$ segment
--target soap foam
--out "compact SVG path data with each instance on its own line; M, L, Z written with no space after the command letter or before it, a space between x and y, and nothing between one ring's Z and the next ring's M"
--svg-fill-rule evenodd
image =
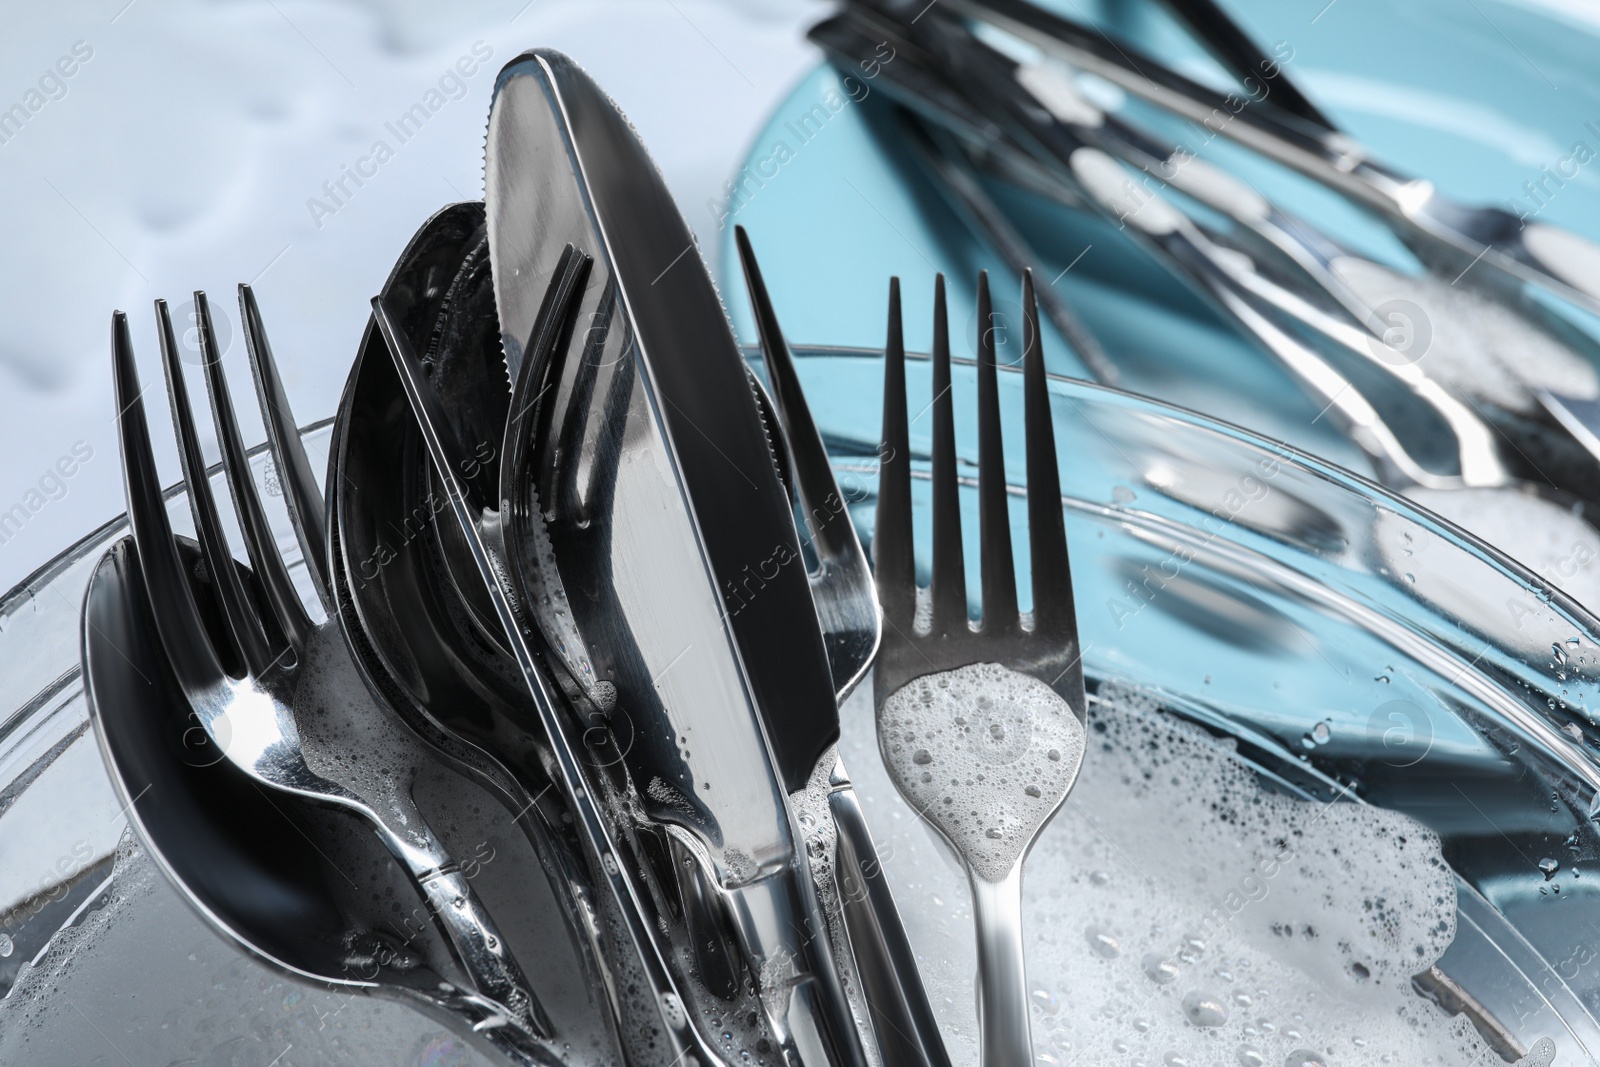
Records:
M418 848L437 847L429 830L415 822L416 810L410 793L419 768L432 758L420 741L374 698L355 668L337 625L315 627L304 649L293 698L294 714L306 763L313 772L348 789L375 810L388 826Z
M1557 339L1505 306L1430 275L1405 276L1369 260L1343 256L1332 263L1336 274L1364 301L1379 310L1394 300L1415 303L1427 321L1410 325L1431 331L1428 347L1420 356L1426 373L1447 385L1516 412L1530 413L1537 407L1532 390L1545 389L1586 398L1600 394L1600 382L1592 365Z
M1069 705L1044 682L991 662L921 676L889 696L877 717L881 753L901 793L941 830L979 876L998 881L1006 876L1071 787L1083 758L1084 729Z
M1503 551L1592 610L1600 610L1600 533L1572 510L1535 495L1508 488L1433 490L1415 487L1405 494L1412 500Z
M1413 991L1409 978L1435 963L1455 936L1456 884L1434 833L1403 814L1351 802L1319 803L1267 792L1230 744L1161 712L1149 698L1107 686L1090 707L1089 750L1068 807L1042 834L1026 865L1024 905L1035 1046L1039 1064L1370 1064L1456 1064L1496 1061L1465 1018L1448 1014ZM976 1062L973 931L964 880L871 760L871 702L855 700L845 708L843 752L854 771L955 1063Z

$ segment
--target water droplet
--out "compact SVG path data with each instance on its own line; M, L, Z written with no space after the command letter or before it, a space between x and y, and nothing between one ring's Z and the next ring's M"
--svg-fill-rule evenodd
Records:
M661 993L660 1002L663 1018L670 1027L678 1028L686 1024L686 1014L682 1003L676 994L669 992Z
M1284 1061L1284 1067L1328 1067L1328 1061L1319 1053L1304 1049L1297 1049L1289 1054Z
M1308 750L1327 743L1331 738L1331 727L1329 721L1322 721L1317 723L1301 737L1301 745Z
M0 958L8 958L14 953L14 944L12 940L8 935L0 934Z
M1121 946L1119 941L1109 933L1099 928L1091 927L1086 932L1089 943L1095 954L1103 958L1112 959L1121 955Z
M1227 1022L1229 1014L1226 1004L1220 999L1210 994L1196 990L1188 993L1183 997L1182 1006L1185 1017L1192 1025L1202 1028L1212 1028L1221 1026Z
M1540 860L1537 865L1547 881L1554 877L1560 868L1559 862L1553 858L1545 857Z
M1111 877L1110 871L1098 870L1090 873L1090 880L1093 885L1102 886L1109 884Z
M1236 1052L1235 1058L1242 1067L1262 1067L1266 1061L1260 1051L1250 1045L1240 1045Z
M933 762L933 758L930 752L924 748L919 748L914 753L912 758L914 763L923 766L929 765Z
M1035 988L1030 995L1030 999L1034 1007L1048 1015L1056 1015L1059 1011L1060 1005L1055 995L1045 988Z
M1141 966L1148 977L1160 984L1168 984L1176 980L1181 975L1176 963L1161 954L1152 952L1145 955L1141 961Z
M1168 1052L1164 1057L1162 1062L1167 1067L1189 1067L1190 1061L1186 1058L1175 1052Z

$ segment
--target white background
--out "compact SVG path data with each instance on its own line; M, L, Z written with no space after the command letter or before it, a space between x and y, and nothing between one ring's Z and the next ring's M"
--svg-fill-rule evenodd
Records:
M613 95L639 129L710 257L717 249L712 209L766 116L818 57L803 34L828 8L810 0L532 0L465 3L428 0L230 0L97 0L74 4L0 3L0 111L45 101L0 147L0 509L41 504L16 533L0 529L0 591L9 588L85 532L124 510L108 361L111 310L130 314L159 462L167 483L180 478L161 378L152 301L163 296L177 312L202 288L228 320L227 367L248 442L262 439L237 320L235 285L253 281L297 417L304 424L332 413L368 316L368 301L417 227L439 206L482 196L482 143L491 86L498 70L527 47L554 46L574 57ZM384 126L418 103L478 41L493 55L403 146ZM322 188L382 138L396 154L332 213L316 219L307 200L331 202ZM66 79L40 81L75 47L93 54ZM50 473L79 441L93 456L65 480ZM190 390L203 413L203 382L194 372Z

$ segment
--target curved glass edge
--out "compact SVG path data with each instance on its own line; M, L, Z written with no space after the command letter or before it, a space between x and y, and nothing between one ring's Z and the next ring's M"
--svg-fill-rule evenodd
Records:
M6 737L20 716L49 694L71 684L78 671L77 656L79 618L83 596L93 569L108 546L126 532L127 522L125 513L102 524L11 588L0 600L0 679L4 679L0 700L0 753L4 749ZM186 498L182 481L163 490L176 528L188 532L192 526L187 507L177 505ZM330 433L333 420L329 417L302 428L302 438L312 447ZM273 483L263 477L263 466L269 463L265 441L248 451L261 483L270 495ZM222 477L221 463L208 467L208 475L215 480ZM219 506L226 507L230 496L219 494ZM63 659L61 649L71 649L70 664Z
M1600 703L1597 621L1525 570L1431 513L1343 469L1240 427L1113 389L1057 377L1051 383L1088 673L1148 688L1193 717L1245 738L1292 770L1306 755L1296 748L1316 712L1326 713L1332 741L1317 757L1374 742L1373 719L1338 715L1335 703L1361 710L1404 699L1432 713L1427 758L1447 767L1477 767L1526 745L1524 757L1539 756L1538 789L1552 783L1565 809L1582 815L1600 778L1583 712ZM93 562L124 526L118 519L82 540L0 602L0 668L12 686L0 735L0 780L11 781L55 746L72 746L86 724L76 675L78 607ZM882 366L879 352L862 349L800 349L798 367L863 538L870 540ZM1527 969L1556 958L1562 935L1527 910L1523 890L1461 861L1485 922L1500 922L1496 946L1508 938L1526 946ZM1228 619L1237 632L1220 635L1195 628L1193 613L1209 603L1256 605L1283 634L1250 645L1246 616ZM971 361L957 361L955 384L964 477L974 478ZM1280 671L1291 684L1280 707L1265 707L1261 678L1230 686L1230 673ZM1341 783L1312 764L1292 782L1313 795L1326 796ZM1181 560L1175 577L1129 595L1127 579ZM1021 484L1022 444L1007 425L1008 478ZM1355 677L1354 665L1387 660L1403 668L1385 679ZM1406 769L1397 767L1372 800L1406 809L1407 799L1391 791ZM1506 596L1523 606L1510 621L1486 617L1484 606ZM178 529L189 527L180 485L166 494ZM913 360L908 372L914 397L927 388L926 360ZM1020 404L1019 374L1001 376L1002 404ZM1580 643L1564 665L1541 656L1572 638ZM913 453L927 448L927 420L913 426ZM1013 509L1014 535L1026 536L1021 507ZM271 490L259 447L256 476ZM976 508L967 503L963 515L975 525Z

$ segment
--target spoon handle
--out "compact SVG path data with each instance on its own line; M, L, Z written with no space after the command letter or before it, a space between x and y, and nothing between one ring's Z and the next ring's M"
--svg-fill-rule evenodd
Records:
M1002 879L991 881L970 868L969 873L977 942L978 970L977 1007L978 1011L980 1067L1031 1067L1033 1058L1023 944L1021 904L1022 864L1020 859Z

